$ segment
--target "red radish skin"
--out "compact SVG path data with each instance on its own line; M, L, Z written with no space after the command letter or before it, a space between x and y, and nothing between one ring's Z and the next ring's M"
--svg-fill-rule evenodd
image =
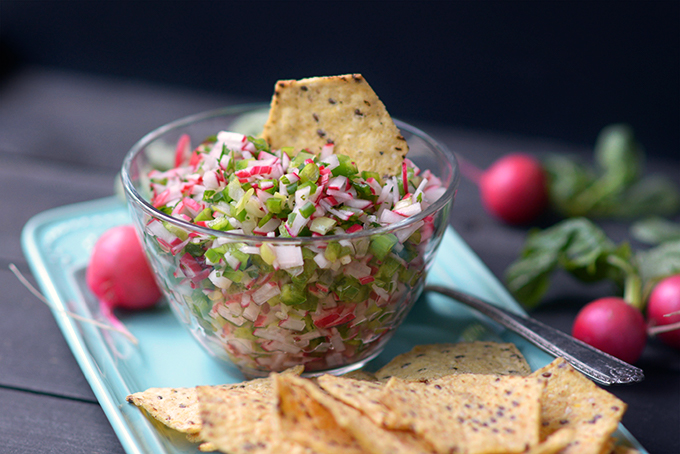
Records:
M488 169L480 174L478 181L482 203L486 210L505 222L512 225L522 225L531 222L544 212L548 205L549 200L548 195L546 174L540 162L531 156L521 153L512 153L498 160Z
M133 226L129 225L124 225L110 228L99 238L94 247L86 272L86 281L89 288L99 299L101 312L115 327L127 331L114 315L113 310L117 308L129 310L141 310L151 308L161 297L161 292L156 282L141 245Z
M175 156L175 167L181 166L188 162L191 155L191 151L190 136L187 134L183 134L178 140L176 147Z
M641 312L621 298L615 297L605 297L594 301L583 307L577 316L572 329L572 336L598 349L629 363L634 364L640 357L646 344L647 337L645 320Z
M665 332L659 332L656 336L663 342L670 346L680 349L680 273L664 279L657 284L652 291L649 298L647 308L647 315L651 332L656 327L661 327L665 325L676 325L675 329Z

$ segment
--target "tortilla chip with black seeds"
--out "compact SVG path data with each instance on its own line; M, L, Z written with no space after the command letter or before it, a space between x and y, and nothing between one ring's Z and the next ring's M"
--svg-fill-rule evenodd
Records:
M541 401L541 440L546 438L560 429L566 427L573 428L575 433L574 440L563 450L563 454L599 454L611 450L611 436L615 431L627 407L621 400L598 386L576 370L562 358L558 358L550 364L536 371L531 375L547 383Z
M209 443L218 450L232 454L272 454L282 452L297 454L311 454L311 451L299 444L281 439L280 434L276 428L274 416L274 402L272 389L250 389L246 387L229 389L217 387L199 386L197 390L202 428L200 433L201 439Z
M558 454L574 439L575 431L571 428L564 427L560 429L549 436L533 447L524 454Z
M348 155L356 164L359 170L375 171L382 175L399 175L402 169L402 163L408 151L408 144L378 97L361 74L350 74L340 76L316 77L299 80L281 80L276 83L268 119L264 126L262 135L272 148L293 147L297 149L306 149L318 155L324 145L332 143L336 154Z
M341 377L346 378L365 381L374 382L378 381L377 377L371 372L360 369L353 371L341 375Z
M527 375L532 372L526 360L513 343L477 342L447 344L418 345L408 352L396 357L375 374L380 380L386 380L393 376L401 379L415 381L425 381L449 375L466 373L504 375Z
M540 398L544 384L537 379L527 377L462 374L448 376L426 382L408 382L393 377L386 385L382 401L390 410L384 425L397 429L412 430L422 437L440 453L461 452L476 454L495 452L520 453L539 443Z
M144 410L153 418L170 428L189 435L200 433L201 425L196 388L150 388L145 391L131 394L125 399L129 402ZM271 390L272 385L271 378L256 379L234 384L219 385L215 388L234 389L244 388L258 391ZM285 370L282 374L300 375L304 369L302 365ZM200 436L189 437L192 442L200 442Z
M359 410L329 395L309 380L289 376L277 378L278 395L280 404L279 413L282 432L293 439L312 447L320 452L329 453L357 452L375 454L433 454L434 452L427 443L418 439L412 432L388 430L377 424Z
M177 431L189 434L195 434L199 432L201 427L201 422L198 410L198 402L195 388L150 388L143 392L135 393L127 396L127 401L145 410L149 415L163 424Z
M384 384L380 382L373 382L329 375L323 375L317 378L318 385L333 397L358 410L367 416L375 423L380 425L382 424L389 409L379 400L383 390Z
M329 409L318 399L318 393L322 392L311 380L295 377L274 376L275 396L275 415L281 434L285 436L287 440L299 443L316 451L327 454L360 454L364 452L357 440L346 430L338 425Z

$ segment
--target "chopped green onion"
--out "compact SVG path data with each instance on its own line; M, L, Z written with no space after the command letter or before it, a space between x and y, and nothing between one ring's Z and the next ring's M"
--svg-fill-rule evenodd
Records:
M264 217L260 219L258 223L258 227L262 227L269 221L273 218L273 214L272 212L268 212Z
M333 290L339 297L340 301L349 302L360 302L366 299L372 288L368 285L363 285L355 278L351 276L343 276L334 286Z
M339 165L332 170L332 175L337 176L342 175L347 177L351 177L357 174L358 172L356 165L348 156L339 154L341 155L337 155L339 160Z
M235 206L235 210L237 213L245 209L246 208L246 204L248 203L255 192L253 188L252 187L240 198Z
M287 154L289 158L293 158L295 154L295 150L294 147L283 147L282 146L281 151Z
M299 175L302 182L316 182L319 178L320 174L319 167L314 163L310 163L305 165L303 169L300 171Z
M333 219L323 216L324 217L319 217L312 220L310 227L310 231L324 235L328 232L336 225L336 221Z
M309 311L310 312L315 312L317 309L318 303L318 299L308 294L306 296L306 300L302 303L300 303L297 307L301 310ZM307 326L312 326L308 321Z
M307 187L310 187L310 195L314 194L318 188L315 183L314 183L310 181L306 181L301 184L298 184L296 191L299 190L303 189Z
M260 255L263 260L269 265L273 265L275 258L276 260L276 255L272 249L273 248L266 243L263 243L260 247Z
M375 179L382 187L381 177L377 172L369 171L361 171L361 177L365 180L369 180L367 179L371 178Z
M237 220L241 222L245 221L248 214L246 210L244 208L243 210L236 212L234 216Z
M237 177L233 177L230 181L227 187L228 194L232 201L240 201L245 193Z
M298 167L303 164L304 164L305 160L314 158L315 155L311 153L304 151L300 151L292 160L290 163L289 167Z
M247 168L250 161L253 161L253 159L240 159L242 160L237 160L235 163L235 169L236 171L241 170L243 170Z
M204 247L200 244L189 242L185 245L185 251L191 255L195 257L199 257L203 255L204 253Z
M299 288L304 288L316 270L317 268L316 262L313 260L306 260L303 266L303 272L291 278L292 283Z
M222 276L232 281L232 282L239 283L242 281L243 277L243 273L242 271L226 269L222 272Z
M411 269L402 268L399 273L399 280L404 283L410 286L414 286L417 282L419 275L415 270Z
M387 281L391 281L392 277L402 266L400 262L389 256L380 267L376 275L376 279Z
M306 296L304 291L297 288L292 284L289 283L282 286L280 295L282 303L289 305L296 305L304 303L306 300Z
M270 148L268 143L267 142L264 138L258 138L251 136L247 136L247 140L253 144L258 151L264 151L269 152Z
M306 202L305 205L304 204L302 208L300 208L299 213L306 219L308 219L316 210L316 208L313 203L309 202Z
M246 268L248 263L249 255L238 250L234 250L230 251L231 255L238 259L240 263L240 265L238 269L242 270Z
M363 199L370 200L374 200L376 198L371 191L371 187L367 183L353 180L352 185L357 192L358 198Z
M283 208L286 197L281 194L277 192L274 196L266 200L265 205L268 211L272 213L277 214L281 212Z
M205 255L206 259L212 263L219 263L219 262L223 256L224 252L224 250L220 250L220 248L210 248L205 251Z
M209 207L207 207L198 214L194 219L195 222L211 220L213 219L212 211Z
M339 243L335 242L328 243L324 255L326 259L332 262L336 261L339 257L342 248Z
M164 221L163 220L163 225L166 229L167 230L176 236L183 241L187 239L188 235L187 231L168 222Z
M372 253L376 257L380 260L384 260L387 255L398 241L398 238L393 234L385 234L383 235L376 235L371 238L371 243L369 248Z

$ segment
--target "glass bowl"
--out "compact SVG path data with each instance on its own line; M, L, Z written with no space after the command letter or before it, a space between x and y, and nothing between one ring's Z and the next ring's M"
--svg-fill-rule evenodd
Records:
M175 146L182 135L187 134L196 142L224 130L257 136L267 116L268 106L258 104L238 106L197 114L172 122L149 133L133 146L124 160L121 176L132 219L160 286L175 316L210 354L235 366L247 377L262 376L297 365L304 365L306 374L343 373L360 367L379 354L420 295L427 273L447 225L459 178L457 165L452 153L425 133L406 123L395 121L409 144L408 158L421 169L429 169L443 182L439 198L422 212L392 225L348 234L290 238L235 234L196 225L160 211L150 204L151 192L148 175L153 169L172 167ZM290 254L302 256L304 265L281 270L264 258L264 250L274 251L281 257ZM215 264L204 254L217 245L231 253L230 265L223 260ZM216 275L227 279L215 280Z

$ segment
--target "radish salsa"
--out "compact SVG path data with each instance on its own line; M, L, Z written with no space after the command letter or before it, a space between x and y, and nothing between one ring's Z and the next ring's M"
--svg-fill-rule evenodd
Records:
M426 266L437 244L435 214L384 233L369 235L360 232L400 223L420 214L447 191L438 177L405 159L400 175L385 177L369 171L360 171L347 156L334 153L332 144L325 145L319 154L288 148L273 151L263 139L222 131L190 150L187 135L179 139L176 167L166 171L154 170L149 173L152 205L169 216L199 226L247 237L203 233L154 217L145 224L145 241L153 250L151 257L167 272L160 283L194 315L204 336L242 370L277 371L302 363L308 371L330 370L351 364L380 351L393 327L405 316L421 289ZM291 238L290 242L269 239Z

